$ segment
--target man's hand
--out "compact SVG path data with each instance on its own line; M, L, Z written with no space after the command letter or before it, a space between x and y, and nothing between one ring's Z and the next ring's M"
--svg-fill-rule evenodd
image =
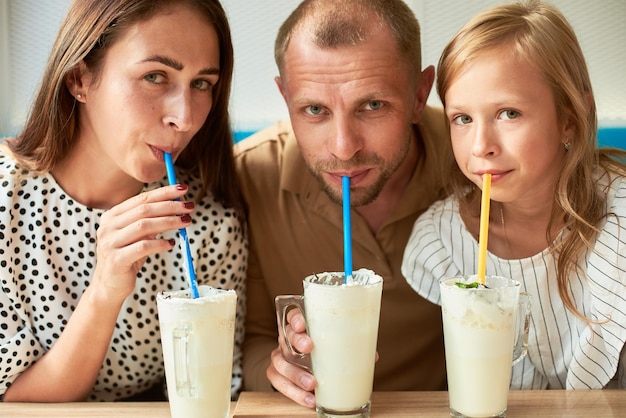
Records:
M278 340L279 346L271 354L271 362L266 372L268 378L274 388L289 398L301 405L312 408L315 408L315 398L312 392L315 388L316 383L313 375L302 367L291 363L285 358L294 357L289 355L290 350L285 341L283 330L279 326L279 336ZM287 315L288 324L285 328L289 342L295 351L306 355L310 354L313 347L312 341L306 333L304 317L299 309L292 309Z

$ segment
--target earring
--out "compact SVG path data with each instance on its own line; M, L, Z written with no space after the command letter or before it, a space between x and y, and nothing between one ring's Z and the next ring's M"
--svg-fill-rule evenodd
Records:
M81 95L83 94L78 93L80 94L77 94L76 98L80 100L80 98L81 100L83 96Z
M571 146L571 142L568 140L565 144L564 142L564 147L566 151L566 152L570 150Z

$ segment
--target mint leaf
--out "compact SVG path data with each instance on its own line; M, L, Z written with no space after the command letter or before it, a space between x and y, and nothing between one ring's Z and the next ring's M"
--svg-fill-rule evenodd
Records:
M460 282L456 282L455 285L460 288L465 289L473 288L477 288L479 287L479 283L478 282L466 283Z

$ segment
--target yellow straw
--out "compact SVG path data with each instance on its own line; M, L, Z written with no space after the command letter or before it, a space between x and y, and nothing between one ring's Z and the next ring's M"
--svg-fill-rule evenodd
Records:
M477 278L480 284L485 284L486 266L486 259L488 236L489 215L490 207L491 174L487 173L483 175L483 178L480 225L479 243L478 266Z

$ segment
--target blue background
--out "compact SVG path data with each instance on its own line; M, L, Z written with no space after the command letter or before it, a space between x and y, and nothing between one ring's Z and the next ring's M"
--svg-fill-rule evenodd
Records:
M600 128L598 131L598 141L600 146L621 148L626 150L626 127L616 127L612 128ZM239 131L234 133L234 137L235 143L255 133L255 131Z

